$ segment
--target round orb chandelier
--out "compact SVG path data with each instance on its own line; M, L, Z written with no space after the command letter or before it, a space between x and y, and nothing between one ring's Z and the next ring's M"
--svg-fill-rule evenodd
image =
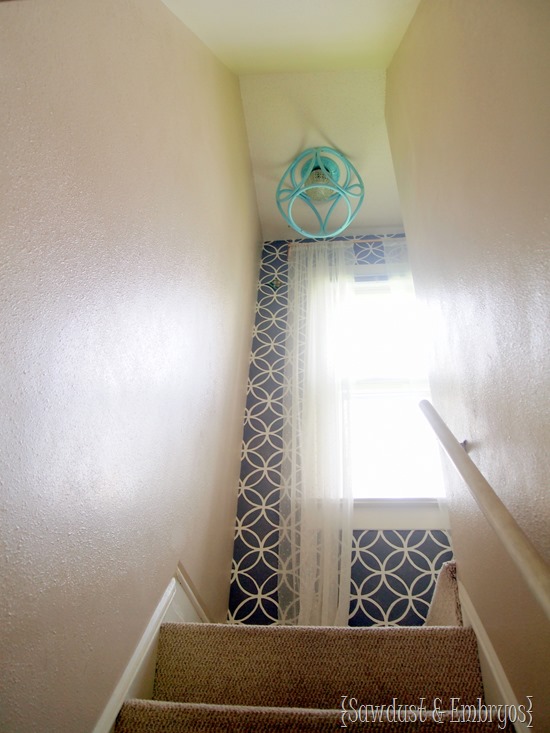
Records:
M283 217L293 229L308 238L323 239L338 235L347 228L354 218L364 199L364 186L361 178L355 167L340 153L331 147L317 147L307 149L297 157L285 172L278 185L276 196L277 205Z

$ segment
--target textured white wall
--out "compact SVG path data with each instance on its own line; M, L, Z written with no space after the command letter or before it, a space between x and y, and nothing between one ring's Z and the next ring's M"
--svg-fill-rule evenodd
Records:
M1 213L0 322L2 408L0 412L2 540L0 679L0 727L3 731L84 732L92 729L180 559L215 618L223 619L227 606L247 363L259 251L257 218L237 79L157 0L55 0L0 3L0 64L2 80L0 209Z
M483 1L423 0L388 72L387 121L417 290L425 300L433 323L435 341L433 387L436 406L457 437L473 441L471 456L542 554L550 561L549 426L550 207L550 5L543 0L487 0ZM512 564L460 482L449 472L452 495L451 528L459 572L518 696L534 695L537 730L550 730L550 692L547 666L550 655L550 627L528 595Z

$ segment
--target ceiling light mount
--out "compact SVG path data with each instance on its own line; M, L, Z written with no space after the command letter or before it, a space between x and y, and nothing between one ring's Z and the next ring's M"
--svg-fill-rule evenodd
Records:
M364 186L362 180L354 166L338 151L329 147L308 148L297 157L285 172L277 188L276 198L278 207L282 215L291 227L304 236L316 239L324 239L338 235L347 228L355 216L364 199Z

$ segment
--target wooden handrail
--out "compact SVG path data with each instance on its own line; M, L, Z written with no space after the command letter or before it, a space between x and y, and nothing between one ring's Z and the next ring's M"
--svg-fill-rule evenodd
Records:
M424 400L420 402L420 408L425 415L454 466L467 485L471 493L491 526L507 550L527 584L550 620L550 568L536 549L490 485L429 401Z

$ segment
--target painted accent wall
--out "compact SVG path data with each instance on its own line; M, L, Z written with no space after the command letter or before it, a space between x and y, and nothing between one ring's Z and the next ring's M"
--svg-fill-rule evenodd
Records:
M450 0L423 0L388 71L386 114L416 288L430 312L435 340L432 387L436 407L457 437L471 441L473 459L542 555L550 562L549 432L550 206L550 5L543 0L485 0L481 3ZM451 526L458 574L479 615L520 702L533 695L536 730L550 730L550 625L460 480L448 469L447 480L451 495Z
M54 0L53 2L0 2L1 130L0 229L1 458L0 729L8 733L63 733L92 730L180 560L215 620L226 617L249 348L260 247L259 231L238 81L159 0Z
M241 468L228 620L236 623L269 624L278 623L279 513L283 435L283 401L287 315L288 240L264 243L259 276L253 341L251 351L241 458ZM404 509L406 517L398 516L395 508L364 503L354 511L354 527L351 566L350 626L422 625L425 621L441 565L453 558L446 520L436 517L427 523L426 509L408 504ZM363 265L384 265L384 235L353 236L356 262ZM388 235L394 241L403 240L404 234ZM383 528L375 513L384 513Z

